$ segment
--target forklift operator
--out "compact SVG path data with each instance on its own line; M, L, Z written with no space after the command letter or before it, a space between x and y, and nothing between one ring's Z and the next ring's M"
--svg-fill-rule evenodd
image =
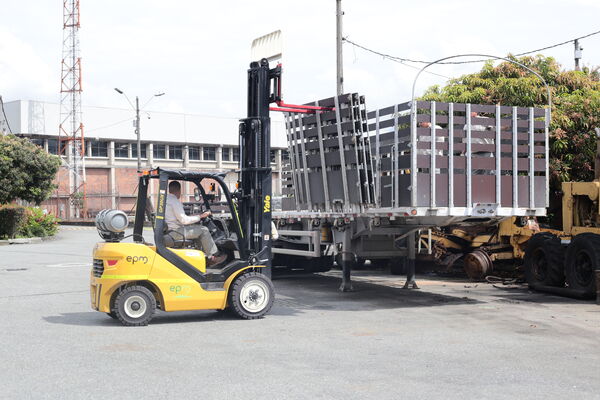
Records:
M194 239L196 247L206 253L208 261L207 266L215 266L226 260L226 254L220 254L208 228L200 224L192 225L197 223L211 215L210 211L205 212L199 216L189 216L185 214L182 204L179 199L181 195L181 184L177 181L171 181L168 186L169 192L167 199L165 213L165 221L169 230L177 232L182 235L186 239Z

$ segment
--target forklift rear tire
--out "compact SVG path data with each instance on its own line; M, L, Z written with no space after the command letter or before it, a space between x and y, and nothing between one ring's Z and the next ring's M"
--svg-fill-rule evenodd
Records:
M111 312L115 314L124 326L146 326L154 315L157 305L156 300L152 292L144 286L129 286L119 292L114 301Z
M568 247L566 255L566 281L569 288L583 292L584 297L589 298L593 297L596 293L596 282L595 271L600 269L600 235L589 233L583 233L575 236Z
M273 304L275 295L274 291L274 287L270 279L263 274L255 272L249 272L241 275L234 280L229 291L229 304L230 308L235 314L244 319L256 319L261 318L269 312Z
M563 263L564 257L564 251L560 240L557 236L547 232L542 232L534 235L528 241L524 259L524 267L526 280L529 286L535 289L536 286L546 286L563 287L565 280Z

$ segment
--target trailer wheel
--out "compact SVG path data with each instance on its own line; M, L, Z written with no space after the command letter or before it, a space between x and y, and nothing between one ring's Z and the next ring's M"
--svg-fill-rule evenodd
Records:
M594 296L596 291L595 283L595 271L600 269L600 235L589 233L582 233L574 237L567 249L566 258L566 266L565 270L567 283L570 288L584 292L584 297L590 297Z
M129 286L121 291L115 298L111 313L114 313L124 326L143 326L147 325L154 315L157 305L156 299L151 291L145 287L141 286Z
M231 309L235 314L244 319L256 319L261 318L268 313L273 304L275 295L274 291L274 287L270 279L263 274L254 272L250 272L241 275L234 280L229 290L229 305Z
M533 235L528 241L524 259L524 267L526 280L530 287L535 288L536 285L549 286L563 286L565 278L563 265L564 253L560 240L557 236L547 232L543 232Z

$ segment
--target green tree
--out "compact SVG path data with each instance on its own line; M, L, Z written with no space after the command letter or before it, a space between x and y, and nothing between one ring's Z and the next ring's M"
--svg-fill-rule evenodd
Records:
M552 110L552 122L550 128L550 163L551 185L552 189L559 189L561 181L591 181L594 177L593 165L596 147L596 137L594 128L600 127L600 75L597 69L586 68L582 71L565 71L553 58L538 55L518 58L509 57L525 65L540 74L550 86L553 105ZM548 102L546 88L537 77L518 65L508 62L502 62L495 66L488 61L479 72L462 76L451 80L444 87L431 86L421 99L451 102L488 104L498 104L528 107L533 106L544 107Z
M16 137L12 135L0 136L0 205L20 199L38 204L47 199L55 188L53 181L62 161L58 156L50 155L27 139Z

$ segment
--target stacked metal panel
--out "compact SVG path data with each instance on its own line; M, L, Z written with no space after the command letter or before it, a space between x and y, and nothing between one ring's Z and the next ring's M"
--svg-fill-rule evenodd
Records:
M283 175L283 210L347 213L379 211L403 215L460 217L475 216L545 215L545 209L548 205L548 134L550 115L549 109L417 101L413 111L410 101L366 113L364 98L355 93L317 101L309 104L335 109L314 114L288 113L285 117L290 158Z
M548 202L548 128L551 116L547 109L418 101L413 113L410 102L388 107L368 113L372 150L376 161L375 196L377 208L389 208L399 210L407 208L424 208L431 215L441 212L445 215L466 216L481 213L476 206L483 203L495 205L497 215L544 215Z
M290 159L284 174L282 206L284 210L296 210L320 212L361 212L374 203L374 173L367 127L364 97L353 93L316 101L307 105L328 107L333 109L312 114L294 113L286 113L285 118Z

